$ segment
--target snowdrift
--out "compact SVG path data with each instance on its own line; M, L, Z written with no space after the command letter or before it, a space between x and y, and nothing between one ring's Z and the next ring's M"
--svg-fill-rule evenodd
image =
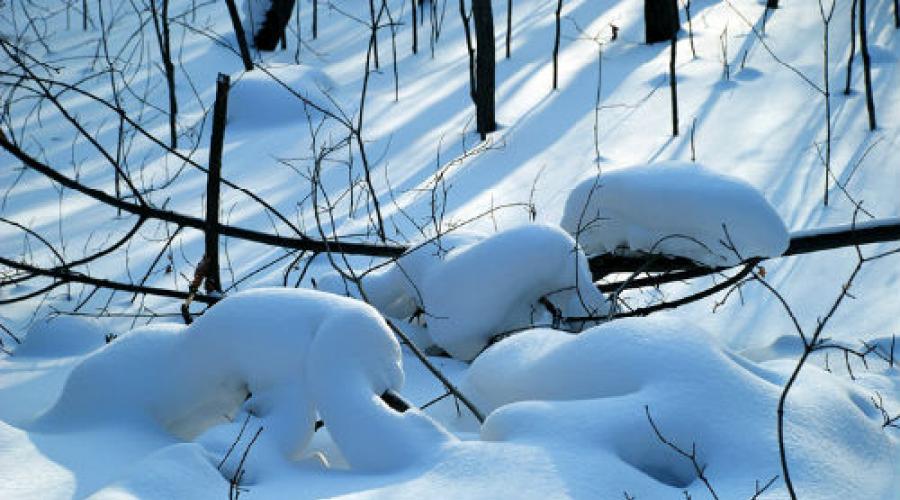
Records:
M532 223L485 236L453 232L419 245L398 260L365 276L361 281L365 296L385 315L406 319L419 311L424 320L426 337L457 359L471 360L481 352L493 337L539 323L551 324L547 308L538 302L545 296L563 316L593 316L606 314L610 308L606 298L594 287L586 259L573 238L557 227ZM361 295L333 273L324 279L319 288L341 294Z
M670 161L625 168L584 180L570 193L560 225L573 235L589 255L618 252L642 252L684 257L711 267L730 266L752 257L771 257L780 255L787 249L789 237L786 227L771 205L752 186L738 179L725 176L693 163L676 161Z
M258 448L279 450L283 458L301 457L312 436L317 413L324 419L344 458L355 468L379 470L406 466L453 438L415 409L399 414L387 407L379 398L387 389L399 390L403 382L399 344L375 310L361 302L311 290L257 289L226 298L188 327L169 325L138 328L84 359L71 373L58 402L36 424L35 429L50 430L96 427L109 424L159 427L185 440L196 439L223 457L247 414L257 418L264 429ZM257 451L256 456L268 456L271 452Z

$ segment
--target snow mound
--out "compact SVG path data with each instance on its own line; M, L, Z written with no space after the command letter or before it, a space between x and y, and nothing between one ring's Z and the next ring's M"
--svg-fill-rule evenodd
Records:
M647 417L648 410L662 435L688 452L695 443L699 460L721 499L752 497L755 480L762 484L781 473L775 428L777 401L793 361L759 366L719 346L711 335L682 320L655 317L619 320L590 329L577 336L541 328L522 333L494 345L473 363L464 387L487 410L493 409L480 433L485 440L527 443L553 450L563 450L599 461L591 481L600 488L597 498L619 497L623 488L638 498L674 498L685 488L695 497L707 496L689 461L659 441ZM804 498L898 498L898 443L882 429L880 416L863 390L814 366L807 366L787 401L785 434L792 478ZM783 482L777 479L770 498L781 498L785 492Z
M16 348L15 355L31 357L50 358L80 355L90 352L105 344L105 334L99 323L93 319L73 316L59 316L57 317L40 319L31 326L21 345Z
M609 305L605 297L594 287L586 259L572 237L558 227L531 223L484 237L463 233L451 234L419 246L396 261L366 276L361 285L372 304L388 316L407 317L419 311L425 321L427 337L457 359L470 360L476 357L495 336L542 322L549 323L547 308L538 302L545 296L563 316L586 316L607 314ZM321 288L342 294L347 286L333 275L323 280Z
M228 111L229 127L233 128L252 130L286 126L296 123L306 123L308 117L320 117L322 113L313 106L307 106L295 93L310 101L321 109L332 111L334 107L327 94L335 88L334 82L322 71L308 66L282 65L265 68L267 72L261 70L243 73L233 84L229 92Z
M199 445L188 443L179 443L162 449L130 466L125 478L105 488L90 496L90 500L130 500L156 498L187 498L196 500L221 498L229 489L228 483L210 462L211 457Z
M313 433L317 412L323 419L345 459L353 467L368 470L398 468L414 462L452 438L425 415L413 409L401 414L390 409L378 396L388 390L399 390L404 380L399 345L378 312L360 301L309 290L257 289L237 294L222 301L189 326L165 325L135 329L85 359L73 369L57 402L37 423L38 429L55 430L72 426L94 426L112 422L161 427L182 439L215 443L216 429L234 429L213 453L222 457L237 435L241 420L249 415L258 427L264 428L253 454L265 458L276 454L289 460L302 455Z
M637 166L608 173L581 182L569 196L561 223L562 227L575 237L588 255L623 251L656 253L684 257L711 267L734 265L750 257L771 257L780 255L787 249L789 237L786 227L771 205L751 186L744 181L719 174L693 163L671 161Z

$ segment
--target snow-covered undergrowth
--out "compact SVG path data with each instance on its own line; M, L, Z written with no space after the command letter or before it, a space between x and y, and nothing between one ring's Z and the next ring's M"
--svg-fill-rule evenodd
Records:
M573 190L567 201L561 224L569 233L576 236L580 245L591 255L621 251L656 253L685 257L712 267L734 265L749 258L779 256L787 249L789 236L782 220L770 204L752 186L741 180L723 176L694 163L673 161L637 166L608 173L584 180Z
M428 7L419 11L418 54L411 54L410 1L388 0L395 23L378 31L380 66L368 75L364 117L357 122L369 34L369 5L355 0L318 1L318 38L311 38L312 1L298 0L299 22L289 24L288 50L252 56L265 70L243 71L224 3L170 0L180 153L205 166L216 74L232 75L222 174L286 215L282 220L232 188L222 191L222 222L265 232L376 241L370 191L380 200L387 240L414 247L397 261L304 253L227 238L221 242L226 299L183 327L176 301L66 283L42 295L46 279L9 285L3 268L0 302L35 293L30 300L0 305L0 323L24 340L19 346L0 330L6 355L0 353L0 498L224 498L237 474L246 499L353 497L381 498L657 498L710 497L693 464L660 440L691 452L720 498L748 498L774 478L760 499L787 498L777 441L777 400L804 348L779 300L755 282L660 316L592 325L560 325L558 317L608 314L606 299L589 285L585 252L660 252L715 266L784 252L787 232L851 222L856 199L866 201L858 218L898 216L896 150L900 143L899 44L888 0L869 0L869 34L879 129L868 132L858 55L848 96L841 93L849 43L849 0L838 0L831 28L831 172L823 167L822 27L816 2L786 2L767 14L762 39L746 23L761 27L765 5L755 0L693 2L693 40L679 39L677 60L680 136L669 130L668 45L645 45L640 1L564 0L558 90L551 92L555 1L515 0L509 59L502 57L506 2L496 2L498 131L482 144L474 133L464 32L452 2L437 13L439 40ZM800 498L900 500L900 433L885 420L900 413L900 374L878 355L843 357L838 347L892 353L898 326L899 255L868 264L824 332L831 349L812 354L785 404L785 455ZM89 2L88 30L80 29L79 2L0 2L0 33L27 46L37 72L114 101L110 87L118 88L124 110L164 144L168 139L168 96L149 14L143 2ZM49 268L104 248L128 232L135 220L50 182L0 152L0 215L38 233L61 254L12 224L0 223L0 256ZM61 103L114 158L118 151L151 205L202 218L206 175L128 128L120 144L117 112L53 84ZM0 126L17 134L25 149L63 173L111 194L115 191L111 165L45 101L38 107L10 61L3 60L3 98L14 96ZM128 244L75 270L102 278L184 291L204 250L202 232L148 220ZM757 270L787 301L802 326L817 324L845 280L856 254L848 249L766 261ZM434 355L428 358L488 416L482 427L397 340L379 314ZM622 294L623 310L705 289L717 276ZM380 398L392 389L422 409L396 413ZM250 28L268 0L237 1ZM332 263L361 275L362 291L332 273ZM269 286L323 289L351 299L308 290L240 291ZM369 172L363 172L359 146L366 147ZM303 105L295 92L327 112ZM821 204L825 178L831 203ZM891 249L872 245L865 254Z

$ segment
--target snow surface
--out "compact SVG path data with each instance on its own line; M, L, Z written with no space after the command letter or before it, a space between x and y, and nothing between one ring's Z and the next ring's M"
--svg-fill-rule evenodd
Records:
M772 257L781 255L788 247L789 237L786 227L772 206L754 188L744 181L719 174L695 163L670 161L622 169L586 179L575 188L567 200L561 224L590 255L623 251L654 253L684 257L711 267L731 266L753 257Z
M272 127L284 127L293 124L306 123L307 117L321 118L322 112L318 109L334 110L328 94L336 85L320 70L304 66L288 65L268 67L266 73L259 71L240 74L233 79L228 98L228 119L229 131L257 131ZM309 100L316 106L305 105L296 95Z
M304 410L277 404L312 397L311 360L288 350L315 337L303 322L279 323L284 311L259 308L262 333L241 317L222 328L229 348L215 345L216 331L175 326L179 305L170 299L113 294L72 283L34 299L0 306L0 321L26 342L19 347L0 331L13 356L0 355L0 498L222 498L255 431L264 428L247 459L242 498L623 498L623 492L642 498L708 497L687 463L656 439L643 411L646 404L663 434L685 449L694 444L721 498L750 498L755 484L780 474L774 446L775 396L802 352L790 318L766 289L750 282L724 302L721 294L660 317L605 324L576 337L548 329L525 330L490 347L470 365L444 356L429 358L490 416L483 429L452 397L402 417L383 408L363 368L345 367L351 358L319 359L317 368L351 385L333 404L390 422L405 420L395 433L364 426L372 419L340 419L312 434L299 456L272 435L304 441L308 428L276 420ZM898 218L900 45L889 1L869 1L869 32L879 129L868 131L858 51L849 95L841 94L848 52L850 0L838 0L830 29L833 144L828 207L823 206L824 96L765 50L822 86L822 27L816 2L787 2L765 16L765 37L756 37L743 18L761 30L765 4L754 0L693 3L693 46L682 36L676 58L681 135L669 131L668 44L644 45L642 7L639 1L565 0L558 90L551 91L555 1L514 1L511 58L501 56L507 5L496 1L498 131L481 144L474 133L463 29L450 8L432 52L428 15L419 30L419 54L411 55L408 1L390 0L397 31L398 95L394 86L389 28L379 31L380 70L370 73L362 132L390 240L409 243L440 231L446 248L467 247L529 221L558 224L572 190L588 176L604 178L644 165L695 158L717 174L749 183L792 231L851 223L856 198L877 218ZM222 174L264 198L311 235L321 208L310 203L311 156L345 137L345 129L310 110L319 134L313 144L304 108L281 85L259 71L243 74L227 12L221 2L170 1L182 152L205 165L216 73L233 75ZM787 401L788 456L801 498L900 499L898 431L882 426L873 398L892 415L900 414L900 374L871 355L866 363L827 350L812 357ZM2 2L0 31L58 70L50 75L112 100L95 7L103 5L110 47L130 89L120 95L126 110L163 141L167 140L167 95L147 14L135 15L131 2L89 2L90 29L81 30L77 2ZM369 39L367 6L355 0L319 3L319 37L311 39L311 2L299 0L301 45L291 19L287 50L253 57L316 104L338 105L355 119ZM54 185L1 152L2 217L26 225L53 243L68 261L98 250L127 232L134 220ZM898 328L899 254L867 265L824 333L841 346L876 345L886 353ZM111 169L49 105L37 109L19 86L7 123L39 158L99 189L114 192ZM814 327L838 293L857 257L853 248L763 262L768 280L785 298L804 327ZM127 141L127 166L156 205L201 217L206 177L140 137ZM430 250L401 258L408 279L398 279L399 267L372 272L363 280L373 304L424 345L431 342L429 317L406 322L422 302L412 285L443 266L447 254ZM332 264L320 254L303 278L285 250L223 238L225 284L236 289L320 281ZM322 190L336 206L325 232L373 240L356 151L322 168ZM136 282L150 267L174 228L148 222L130 245L77 270L110 279ZM203 249L202 233L184 229L147 278L148 285L185 290ZM99 142L115 153L118 121L115 113L68 91L58 95ZM222 194L223 217L237 226L287 234L295 232L247 198L227 188ZM60 265L57 257L15 227L0 223L0 255L50 267ZM403 348L404 396L420 407L445 393L444 388ZM622 294L632 306L672 298L709 286L717 277ZM93 325L47 328L53 343L40 345L43 318L75 309L102 317ZM0 288L0 301L37 291L46 281ZM396 343L375 326L377 348L396 359ZM525 258L507 282L522 284L535 262ZM394 381L400 365L373 361L377 372ZM488 295L505 286L464 273ZM787 498L780 476L761 499ZM272 362L248 368L239 358L272 354ZM466 268L494 271L487 265L458 253ZM277 372L301 378L279 391ZM195 390L203 397L151 407ZM188 349L212 374L204 375L181 349ZM356 271L383 262L350 258ZM413 444L408 454L380 437ZM866 255L894 248L885 244L863 247ZM508 254L485 252L501 268ZM108 332L121 336L107 347L99 339ZM251 380L261 393L244 402ZM635 244L651 247L646 229ZM758 234L744 245L772 242ZM348 182L357 182L356 197L345 192ZM366 457L389 457L369 468ZM610 25L619 27L618 40L610 41ZM723 234L702 229L716 244ZM236 450L217 467L233 442Z
M480 238L469 234L453 234L430 240L388 265L364 277L362 287L367 297L386 315L403 318L420 311L426 325L423 340L429 339L457 359L472 360L487 346L491 339L545 320L549 311L538 301L545 296L565 317L598 316L609 313L609 302L593 285L586 259L573 238L560 229L549 225L528 224ZM320 286L340 294L348 286L335 274L330 274Z
M257 417L266 434L260 438L289 458L302 455L313 435L316 412L328 423L329 429L344 458L354 467L365 469L390 469L413 463L426 448L452 438L416 410L395 414L378 397L387 390L399 390L403 382L399 345L381 317L370 307L361 302L311 290L255 289L228 297L188 327L176 325L143 327L128 333L105 348L84 358L72 371L56 404L35 422L34 429L74 429L126 421L139 425L157 425L182 439L195 439L222 455L233 440L240 418L227 419L220 430L213 426L236 412ZM386 440L393 445L376 453L378 440ZM358 426L359 418L369 423L367 427Z

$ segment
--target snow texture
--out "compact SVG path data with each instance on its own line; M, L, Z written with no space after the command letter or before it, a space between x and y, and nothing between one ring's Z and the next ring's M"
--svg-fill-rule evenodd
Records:
M662 434L688 452L695 443L699 460L721 498L741 498L752 495L755 479L764 482L781 473L773 412L785 381L786 364L758 365L720 346L711 335L687 322L668 317L622 319L598 326L576 336L542 328L522 333L494 345L473 363L465 385L491 413L481 431L483 440L532 443L600 458L596 481L600 484L635 485L627 491L639 498L666 498L678 496L678 489L690 489L697 497L702 488L689 460L670 451L655 435L645 413L645 404ZM861 389L811 365L790 397L785 431L795 486L808 498L898 498L900 461L895 446L882 428L880 416ZM616 489L602 487L601 499L615 497Z
M405 467L452 438L416 409L400 414L387 407L378 397L387 390L399 390L403 382L399 344L375 310L358 301L310 290L256 289L224 299L190 326L166 325L138 328L84 359L72 372L57 403L36 424L36 429L92 427L107 422L130 422L135 425L156 425L187 441L198 437L222 457L247 413L258 418L263 429L260 448L277 448L286 459L302 455L313 433L316 411L326 421L331 434L349 465L369 471ZM228 440L216 442L216 437L227 435ZM233 423L222 417L233 416Z
M787 249L789 238L785 225L774 209L752 186L741 180L716 173L702 166L690 162L668 161L617 170L584 180L569 194L561 226L574 236L589 255L624 251L654 253L684 257L711 267L730 266L752 257L771 257L780 255Z
M323 109L334 113L334 106L328 94L335 88L335 83L320 70L307 66L281 65L267 68L266 71L256 71L243 73L232 79L232 87L229 92L228 111L229 131L254 131L306 122L308 117L321 118ZM296 96L300 96L315 105L308 105Z
M546 320L547 309L538 302L544 296L565 316L593 316L607 314L609 306L605 297L594 287L585 256L578 248L573 238L557 227L539 224L527 224L484 237L463 233L452 233L419 246L396 261L366 276L361 282L365 293L375 306L386 315L403 318L422 310L428 338L457 359L471 360L481 352L493 337ZM340 294L347 286L334 274L320 285L325 289Z
M80 355L85 354L102 346L105 342L105 335L98 322L91 319L72 316L61 316L57 317L40 319L32 325L22 343L15 349L15 356L22 356L46 358Z

